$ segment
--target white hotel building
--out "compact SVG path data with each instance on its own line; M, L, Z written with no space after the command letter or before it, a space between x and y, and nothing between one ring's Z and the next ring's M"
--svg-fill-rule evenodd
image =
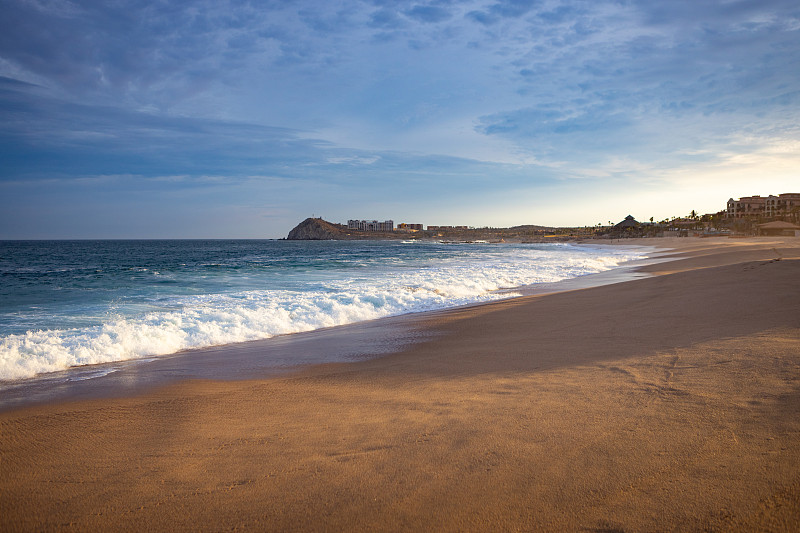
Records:
M394 231L394 224L393 220L388 220L381 222L374 220L371 221L367 220L348 220L348 229L364 231L389 232Z

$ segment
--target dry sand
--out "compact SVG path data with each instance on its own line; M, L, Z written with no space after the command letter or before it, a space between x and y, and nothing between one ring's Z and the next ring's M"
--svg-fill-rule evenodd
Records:
M437 335L400 353L356 363L315 366L289 377L244 381L185 381L132 397L41 405L0 413L0 530L364 530L535 531L800 530L800 239L661 239L643 243L676 248L674 261L642 267L658 276L612 285L523 298L410 318Z

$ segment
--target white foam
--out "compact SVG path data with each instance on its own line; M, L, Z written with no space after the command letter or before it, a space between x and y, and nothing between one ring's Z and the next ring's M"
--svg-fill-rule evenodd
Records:
M179 350L268 338L277 335L305 331L395 315L510 297L513 293L497 293L498 289L558 280L610 269L626 260L641 257L642 253L602 250L569 252L569 247L555 251L529 250L502 251L485 256L480 260L451 261L426 268L397 268L376 276L373 271L366 277L316 281L319 290L300 291L255 290L232 293L174 298L168 310L153 311L136 316L113 316L99 326L68 329L32 331L0 338L0 380L12 380L60 370L73 366L124 360L173 353Z

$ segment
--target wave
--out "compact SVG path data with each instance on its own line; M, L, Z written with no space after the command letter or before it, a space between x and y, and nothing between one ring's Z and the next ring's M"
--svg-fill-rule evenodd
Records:
M171 298L169 304L132 316L109 314L100 326L31 331L0 337L0 380L15 380L76 366L169 354L182 350L254 340L396 315L512 297L516 293L496 291L536 283L554 281L609 269L640 254L537 252L536 258L502 255L477 263L471 261L424 268L402 268L310 283L305 290L244 290L227 294L209 294Z

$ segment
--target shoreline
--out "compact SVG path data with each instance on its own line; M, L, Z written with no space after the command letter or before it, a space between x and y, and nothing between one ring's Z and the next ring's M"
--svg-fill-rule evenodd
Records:
M283 334L263 339L181 350L174 353L72 367L23 379L0 382L0 413L50 403L122 397L141 394L153 389L189 380L216 380L233 381L276 378L292 375L318 365L344 363L384 356L400 352L423 340L430 332L425 332L428 317L503 301L627 282L662 273L652 265L676 260L698 248L708 249L708 239L675 237L619 239L615 242L604 239L575 240L569 243L576 246L649 248L652 255L642 259L629 261L609 270L554 282L548 282L498 290L516 295L505 299L471 303L439 309L413 312L307 331ZM754 238L747 241L716 240L712 242L739 247L748 243L781 242L780 238Z
M315 365L356 361L398 352L420 341L427 317L460 309L484 305L497 300L489 300L424 311L416 311L312 330L282 334L268 338L180 350L173 353L77 366L15 380L0 381L0 412L41 404L97 398L110 398L138 394L150 389L186 380L207 379L237 380L285 376ZM659 261L655 256L623 263L606 271L561 280L498 290L498 293L514 294L508 299L618 283L647 276L635 271L640 266ZM620 245L590 241L569 243L578 246L608 246L647 249L648 253L660 254L664 251L651 245Z
M658 262L637 267L647 277L614 284L519 297L431 313L416 321L416 336L398 352L389 337L380 342L388 351L379 357L309 366L282 376L229 381L206 379L183 380L120 397L49 403L0 412L0 448L5 469L0 484L0 525L13 530L128 528L220 530L241 527L274 530L487 530L510 529L567 530L762 529L791 532L800 519L800 269L800 239L770 238L724 241L684 238Z

